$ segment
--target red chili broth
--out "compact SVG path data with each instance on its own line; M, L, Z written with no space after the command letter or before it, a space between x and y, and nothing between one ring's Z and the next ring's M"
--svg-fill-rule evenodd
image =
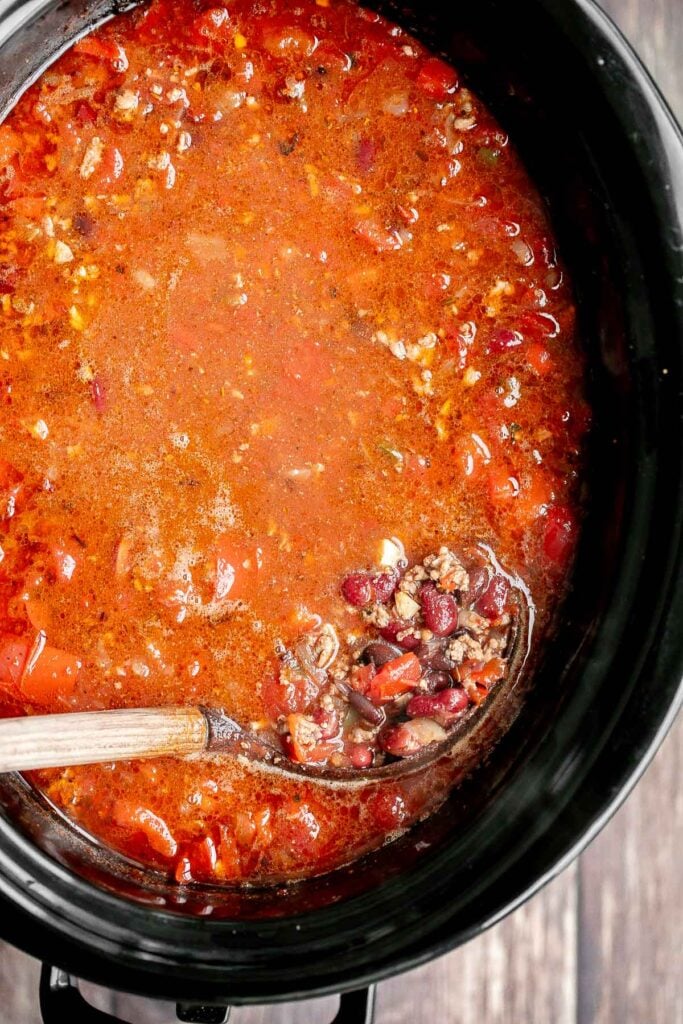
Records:
M26 93L0 129L0 386L0 548L0 694L3 715L183 703L222 707L245 724L289 710L273 678L275 640L290 642L318 616L347 632L359 624L338 589L347 572L374 566L381 538L398 537L412 561L444 545L484 542L530 586L542 628L559 599L576 540L581 444L588 422L571 287L558 256L546 209L504 132L452 69L405 32L347 0L270 0L205 9L187 0L156 0L103 26L65 54ZM318 874L381 843L442 802L449 774L367 787L350 797L249 772L227 760L162 760L45 771L33 776L54 803L100 840L183 881L253 882Z

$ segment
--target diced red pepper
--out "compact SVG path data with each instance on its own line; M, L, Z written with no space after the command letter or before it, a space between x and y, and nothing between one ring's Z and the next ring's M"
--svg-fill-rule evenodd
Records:
M458 678L471 701L478 706L486 699L490 687L504 676L506 664L502 658L495 657L484 663L469 661L463 662L457 669Z
M439 102L444 102L455 92L458 86L458 77L456 71L450 66L438 58L430 57L425 60L418 74L416 82L418 86L425 94Z
M56 648L44 644L44 634L40 634L29 652L20 683L21 692L30 700L46 702L55 697L69 695L73 690L82 664L76 656Z
M385 664L369 683L368 697L375 703L384 703L415 688L421 677L421 668L419 660L414 654L409 652Z

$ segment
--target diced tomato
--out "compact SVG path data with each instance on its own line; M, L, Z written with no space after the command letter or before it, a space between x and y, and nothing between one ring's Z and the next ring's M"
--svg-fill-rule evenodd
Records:
M553 361L547 348L541 343L531 343L526 350L526 361L539 376L546 376L553 368Z
M425 60L418 74L416 82L418 86L425 94L439 102L444 102L455 92L458 86L458 76L454 69L443 61L433 56Z
M178 845L170 829L164 820L150 810L130 800L120 799L113 804L112 814L115 824L128 831L142 833L152 850L164 857L173 857L177 854Z
M7 685L18 689L28 656L30 645L27 641L6 635L0 638L0 684Z
M416 686L421 677L421 668L419 660L414 654L409 652L386 663L370 681L368 695L374 703L383 703L391 700L397 696L408 692Z
M350 682L354 689L364 695L367 694L372 680L376 674L376 669L373 663L371 662L366 665L353 665L351 671Z
M74 51L108 62L115 71L122 73L128 69L128 60L124 48L114 40L91 36L86 36L75 44Z
M553 482L548 473L544 471L542 467L530 470L524 475L521 481L516 501L514 514L518 525L523 528L531 525L539 516L544 515L554 498L554 491Z
M25 580L24 589L21 595L29 621L37 633L48 631L52 624L52 615L49 603L41 595L45 593L42 588L44 577L37 573L29 573Z
M303 763L325 761L339 748L338 744L322 741L320 730L307 716L296 713L287 716L287 727L289 731L288 751L293 760Z
M319 691L318 685L302 671L283 666L277 676L272 674L265 677L262 684L262 698L265 711L272 720L276 720L280 715L285 715L295 712L303 712L317 696Z
M82 664L76 656L45 644L45 634L40 634L29 653L20 682L20 690L28 699L40 702L46 702L57 696L65 696L73 691Z
M489 491L492 502L499 507L512 499L517 498L520 489L518 481L510 467L503 465L492 467L489 471Z
M124 171L124 159L119 149L109 144L104 149L101 160L92 176L91 180L95 186L100 189L105 189L117 183L122 176Z
M401 237L395 230L384 227L376 219L363 219L355 224L353 231L361 239L374 251L378 253L393 251L400 249L403 243Z
M546 556L558 566L564 567L568 561L574 545L576 534L576 521L574 515L567 507L558 505L548 511L543 543L543 548Z

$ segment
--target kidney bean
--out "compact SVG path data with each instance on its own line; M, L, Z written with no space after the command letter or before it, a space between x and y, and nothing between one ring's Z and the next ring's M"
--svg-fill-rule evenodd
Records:
M454 596L439 591L434 583L425 583L420 592L420 598L425 625L430 630L437 636L446 637L455 630L458 624L458 606Z
M422 748L432 743L444 740L447 734L443 727L431 718L416 718L411 721L388 728L380 736L380 743L385 751L397 757L405 757L418 752Z
M395 591L398 583L398 574L394 572L377 574L373 580L375 600L381 603L386 603L391 598Z
M508 580L502 576L497 574L492 576L486 589L476 602L474 606L477 613L489 619L498 619L502 614L506 604L510 588Z
M399 640L398 634L413 628L412 624L404 620L394 619L386 626L379 630L380 636L384 639L396 644L404 651L411 651L416 649L421 643L419 636L410 633Z
M481 596L485 591L488 585L490 578L490 574L488 570L485 566L480 566L469 572L469 590L463 594L463 601L469 605L473 605Z
M376 667L380 667L386 663L400 656L403 652L401 648L394 644L384 641L371 641L363 650L363 658L371 660Z
M422 679L426 684L430 692L435 692L443 690L451 686L453 681L449 672L442 670L427 670Z
M411 718L432 718L442 726L450 725L469 706L469 699L465 691L460 688L450 688L433 695L421 694L415 696L407 703L406 712Z
M365 720L375 726L383 723L385 719L385 714L382 708L376 706L366 697L362 694L352 689L349 689L348 696L349 703L358 713Z
M370 767L374 759L374 754L368 744L358 743L350 746L347 752L352 765L355 768L361 769Z
M435 638L426 642L422 643L416 648L415 653L424 669L443 671L448 671L452 667L446 655L446 646L443 640L439 638Z
M341 587L341 591L344 598L348 603L356 607L361 607L370 603L373 599L373 591L372 578L371 574L358 572L350 574L342 581Z

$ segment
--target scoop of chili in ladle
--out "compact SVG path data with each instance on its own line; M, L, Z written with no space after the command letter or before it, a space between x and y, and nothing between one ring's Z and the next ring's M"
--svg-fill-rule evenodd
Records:
M409 569L397 543L388 541L398 554L389 566L351 574L342 582L342 594L349 605L358 609L365 623L365 632L342 651L334 629L325 624L300 639L292 650L278 645L280 682L292 686L304 679L318 694L307 702L306 713L295 712L248 730L217 709L178 707L115 710L25 717L0 721L0 771L24 770L160 756L225 755L266 771L345 789L421 771L449 753L484 711L491 690L514 685L526 661L533 624L534 606L522 581L503 569L490 549L480 544L465 561L445 547Z

